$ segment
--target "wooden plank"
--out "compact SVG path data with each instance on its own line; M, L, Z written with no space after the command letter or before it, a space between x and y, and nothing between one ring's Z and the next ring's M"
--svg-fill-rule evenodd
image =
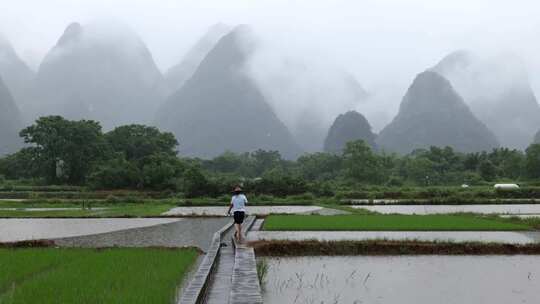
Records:
M237 243L233 240L235 247L235 260L232 278L232 288L230 292L229 301L230 304L261 304L263 303L260 286L257 274L255 254L253 249L244 243ZM244 231L248 232L255 222L255 217L250 216L246 222L246 227Z
M221 243L225 245L221 247L218 257L217 264L215 271L212 273L210 282L206 293L205 302L207 304L225 304L229 302L229 296L232 285L232 276L235 259L235 255L234 248L231 241L231 232L225 234L223 238L224 242Z
M206 289L208 286L210 276L216 265L216 261L221 248L220 247L222 237L232 226L232 221L215 233L211 244L197 271L191 280L188 286L184 291L177 303L182 304L196 304L201 303L204 299Z

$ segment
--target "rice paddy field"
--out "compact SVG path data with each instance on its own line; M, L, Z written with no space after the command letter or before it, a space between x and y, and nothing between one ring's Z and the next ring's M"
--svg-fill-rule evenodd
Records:
M275 231L520 231L531 230L534 228L525 223L521 223L490 217L491 218L468 215L380 215L376 214L370 215L354 214L352 215L320 216L316 215L272 215L266 218L264 225L264 230Z
M197 249L119 248L99 249L24 248L26 249L0 249L0 304L39 303L173 303L177 296L179 287L198 257Z

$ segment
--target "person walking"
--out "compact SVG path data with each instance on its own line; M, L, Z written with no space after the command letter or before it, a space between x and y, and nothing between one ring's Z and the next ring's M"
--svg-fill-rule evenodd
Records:
M240 186L235 186L229 209L227 214L230 215L232 210L233 214L235 227L235 238L240 242L242 242L242 223L243 223L246 211L246 205L248 202L247 198L243 192Z

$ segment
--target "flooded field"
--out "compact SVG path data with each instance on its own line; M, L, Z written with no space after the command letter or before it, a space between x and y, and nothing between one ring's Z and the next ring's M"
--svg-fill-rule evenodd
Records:
M140 218L110 218L108 219L0 219L0 242L10 242L37 239L45 239L60 238L103 233L121 230L151 226L179 221L178 219Z
M540 242L540 232L535 231L519 232L493 231L394 231L298 231L253 231L248 234L248 240L252 241L261 240L294 240L298 241L307 240L330 241L341 241L348 240L352 241L375 240L405 240L467 242L492 242L510 244L528 244Z
M323 212L324 208L317 206L251 206L253 207L247 206L247 214L257 215L280 214L293 214L319 212ZM209 207L176 207L164 213L163 215L179 215L184 216L188 215L209 216L225 216L229 206L218 207L214 206Z
M55 240L55 245L66 247L177 247L194 246L206 251L212 240L214 233L229 223L232 223L230 218L185 218L174 222L150 226L104 233L65 238Z
M353 206L353 208L360 208L385 214L433 214L456 213L463 213L498 214L540 214L540 204L487 204L485 205L385 205L363 206Z
M506 218L510 218L515 217L524 219L531 218L539 218L540 216L540 214L512 214L510 215L500 215L500 217Z
M366 256L354 256L352 257L309 257L287 258L267 258L269 269L263 285L264 303L269 304L295 303L299 304L378 303L404 303L427 304L436 303L469 304L484 303L497 304L520 303L540 303L540 256L415 256L411 257L385 256L380 257Z

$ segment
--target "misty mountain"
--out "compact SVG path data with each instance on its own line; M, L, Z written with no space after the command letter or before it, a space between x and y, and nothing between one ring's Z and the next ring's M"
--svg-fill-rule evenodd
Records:
M344 114L340 114L336 119L329 130L329 131L324 143L324 152L341 153L345 147L347 142L357 140L363 140L374 149L376 149L375 138L376 140L376 135L372 133L370 124L363 115L355 111L350 111Z
M318 152L322 150L327 131L337 116L342 113L355 109L367 99L368 94L354 76L333 64L324 62L319 58L315 60L307 58L306 54L281 54L279 49L275 49L271 46L266 45L255 53L249 65L251 74L259 87L278 116L286 125L302 148L308 152Z
M502 146L520 149L527 148L540 125L540 107L530 85L525 67L519 58L512 54L500 54L496 56L482 58L472 53L464 51L459 51L451 54L440 61L433 69L448 79L456 90L470 107L473 113L489 128L494 132Z
M535 135L533 139L532 145L533 144L540 144L540 129Z
M168 92L173 93L180 89L183 85L193 74L199 65L205 57L221 38L232 29L228 26L222 23L218 23L209 28L205 35L192 47L179 64L172 67L164 74Z
M0 76L0 155L14 152L22 146L22 141L18 134L23 127L21 115L17 106L9 90Z
M405 154L419 148L427 148L431 146L450 146L459 151L464 152L487 151L498 146L497 139L489 129L475 117L463 100L453 88L449 81L435 72L427 71L418 75L403 98L397 115L390 124L381 131L377 140L377 144L387 151Z
M101 122L105 129L109 129L115 126L132 123L148 123L152 118L163 97L163 78L145 44L135 33L128 28L117 24L93 24L82 26L77 23L71 23L51 51L46 55L38 71L36 82L40 106L37 111L38 115L53 114L61 115L69 119L93 119Z
M254 47L250 37L250 30L245 26L239 26L222 38L203 60L193 75L182 88L170 97L158 113L156 123L164 129L173 132L179 140L181 154L208 158L216 156L226 151L239 152L253 151L257 149L278 150L286 157L291 158L297 156L300 151L287 128L277 117L253 81L245 72L245 64Z
M33 82L35 75L34 73L27 65L17 54L11 44L7 40L0 36L0 75L11 94L21 108L26 108L26 106L31 100L31 94L33 87Z

